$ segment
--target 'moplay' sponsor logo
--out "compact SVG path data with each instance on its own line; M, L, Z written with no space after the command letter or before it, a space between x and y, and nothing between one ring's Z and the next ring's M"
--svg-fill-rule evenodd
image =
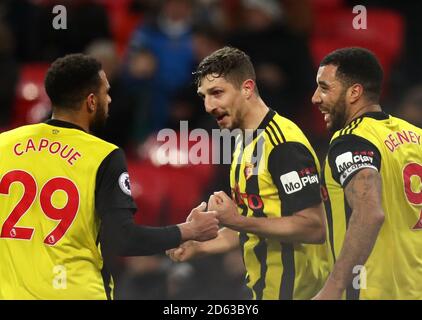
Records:
M346 170L353 165L356 164L362 163L373 164L373 152L369 151L363 151L361 152L354 152L356 153L348 152L344 153L340 155L336 158L336 166L339 173L340 173Z
M280 176L280 180L286 193L287 194L291 194L297 192L301 190L305 187L311 184L318 183L318 175L313 173L310 169L306 169L298 172L296 171L292 171L286 174ZM302 177L298 174L301 173Z
M347 152L340 155L335 160L337 171L341 174L340 179L341 185L349 176L351 174L359 169L364 168L372 168L377 169L373 164L374 160L373 157L374 155L372 151L361 151L359 152Z

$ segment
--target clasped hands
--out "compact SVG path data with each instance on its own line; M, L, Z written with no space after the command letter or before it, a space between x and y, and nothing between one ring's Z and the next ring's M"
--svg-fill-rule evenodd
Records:
M216 213L216 217L221 225L227 227L231 227L237 224L238 219L241 217L238 212L237 207L230 197L223 191L218 191L211 195L208 201L208 206L207 204L208 211L212 211ZM191 215L187 216L187 221L190 221Z
M238 221L242 216L238 213L236 204L232 200L225 192L219 191L210 196L207 207L208 212L214 214L218 220L221 226L232 227L236 225ZM201 250L204 242L191 240L183 243L177 248L167 250L166 253L173 261L180 262L186 261L195 256L200 256L202 252L207 250ZM197 214L197 208L191 211L191 212L187 218L187 222L191 221L194 215Z

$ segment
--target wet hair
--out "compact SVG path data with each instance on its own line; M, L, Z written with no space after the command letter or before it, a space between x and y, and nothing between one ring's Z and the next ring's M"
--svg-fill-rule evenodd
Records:
M196 72L194 72L195 80L197 86L200 86L202 79L209 75L214 74L218 77L223 77L228 81L232 83L235 87L240 88L241 85L245 80L250 79L256 81L255 71L249 56L244 52L236 48L226 46L214 52L202 60L198 66ZM254 87L257 94L258 94L257 86Z
M364 94L369 101L378 103L381 93L383 77L383 70L376 56L370 51L366 49L357 47L353 47L349 48L344 48L336 50L330 53L321 61L320 66L332 65L337 66L336 77L338 77L347 88L357 83L362 85L364 89Z
M70 54L56 60L52 63L45 78L45 88L54 108L67 109L71 109L75 110L79 108L80 103L91 93L97 93L101 85L101 79L98 72L102 69L101 63L92 57L81 54Z

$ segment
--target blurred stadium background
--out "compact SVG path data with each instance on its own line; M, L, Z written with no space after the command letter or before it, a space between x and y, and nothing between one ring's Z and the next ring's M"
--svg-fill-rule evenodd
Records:
M134 197L140 209L135 218L138 223L156 226L182 222L193 207L215 190L229 191L228 165L157 165L155 152L157 148L156 132L163 128L178 129L180 120L189 120L189 129L202 128L209 130L217 128L214 120L205 113L202 102L197 96L192 74L198 62L207 55L224 45L232 45L244 50L250 55L257 71L257 80L261 95L268 105L302 127L323 160L329 138L319 112L310 102L315 85L315 75L320 59L334 49L347 46L362 46L376 52L386 73L382 103L384 110L422 127L422 29L420 4L416 1L373 0L369 1L326 0L45 0L0 0L0 131L49 118L50 106L43 85L45 72L53 60L68 53L83 52L93 55L102 62L111 84L112 101L108 125L100 135L126 150ZM173 264L165 256L122 258L117 265L120 286L116 293L116 298L133 299L242 299L247 297L243 284L244 271L239 251L228 254L195 260L191 263ZM54 30L52 8L59 3L67 8L67 30ZM367 29L355 30L352 26L354 5L364 5L367 10ZM174 153L189 152L174 145Z

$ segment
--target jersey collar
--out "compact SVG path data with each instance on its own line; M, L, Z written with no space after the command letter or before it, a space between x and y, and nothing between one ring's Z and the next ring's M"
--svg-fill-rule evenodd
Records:
M46 124L54 126L67 128L76 129L80 130L85 132L85 130L79 126L73 123L56 119L50 119L44 122L46 123Z
M251 143L251 142L257 138L260 129L261 130L265 130L269 123L273 118L275 114L275 111L270 108L269 109L269 110L259 125L257 129L253 130L252 135L253 136L248 135L248 137L244 137L243 139L243 143L244 147L245 147ZM245 132L244 135L246 134Z
M258 127L258 129L263 129L263 130L267 127L269 123L273 118L275 114L275 111L273 109L269 108L269 110L262 121Z
M361 118L366 117L372 118L378 120L385 120L389 119L389 115L382 111L377 111L375 112L369 112L365 113L357 118Z

